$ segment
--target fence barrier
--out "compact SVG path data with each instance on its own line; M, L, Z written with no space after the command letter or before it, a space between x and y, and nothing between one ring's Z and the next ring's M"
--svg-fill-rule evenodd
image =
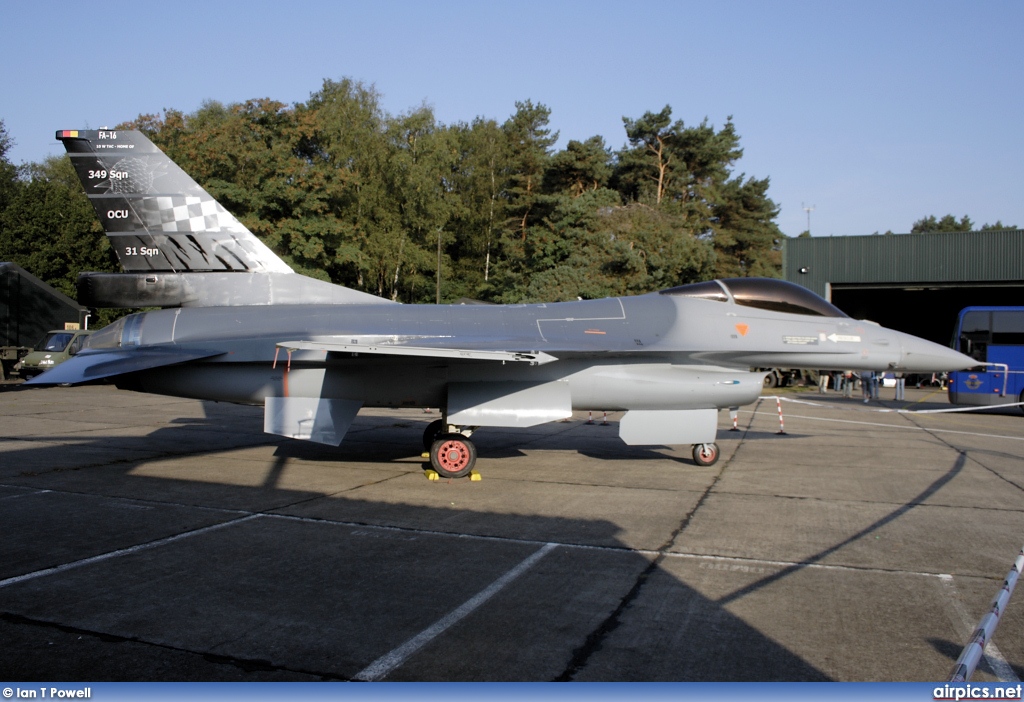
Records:
M992 600L989 611L982 619L954 666L948 682L961 683L969 681L982 657L985 645L990 641L1012 594L1021 571L1024 567L1024 548L1022 548L1013 566L1009 572L1000 590Z

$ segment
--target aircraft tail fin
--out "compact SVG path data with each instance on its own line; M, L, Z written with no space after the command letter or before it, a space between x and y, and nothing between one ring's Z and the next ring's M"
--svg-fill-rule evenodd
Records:
M58 130L55 137L64 144L89 199L126 272L158 272L239 271L259 273L293 273L292 269L180 168L139 130Z

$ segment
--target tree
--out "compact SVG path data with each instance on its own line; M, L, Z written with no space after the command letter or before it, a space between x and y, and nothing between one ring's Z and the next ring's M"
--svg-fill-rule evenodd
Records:
M51 157L41 164L34 164L26 169L26 177L0 216L0 261L14 262L72 298L77 297L76 282L80 271L114 272L120 269L109 242L102 230L69 159L62 157Z
M716 253L715 276L777 276L781 267L781 240L784 236L774 222L780 209L767 195L769 180L732 176L732 166L743 154L731 116L720 130L713 129L706 118L696 127L687 127L681 120L671 121L671 106L666 106L660 113L648 112L638 119L623 118L630 147L620 151L613 182L627 202L645 203L677 218L680 235L711 242Z
M501 126L508 144L507 157L507 183L505 194L508 202L507 211L512 218L512 222L524 242L531 216L537 216L536 207L542 200L541 185L550 157L550 149L558 139L558 132L553 133L547 128L551 109L541 104L535 105L528 99L524 102L516 102L517 111Z
M549 162L544 181L548 191L567 192L574 197L578 197L588 190L596 190L607 185L611 176L611 155L601 136L594 136L583 142L572 140L568 143L565 150L554 154Z
M452 255L453 277L447 287L453 297L470 297L489 298L493 289L490 279L493 258L497 250L496 245L504 221L507 202L505 195L507 180L507 136L495 120L478 117L471 124L459 123L449 128L456 155L450 179L451 213L447 230L454 236L448 252Z
M322 215L331 225L319 242L304 241L302 233L297 230L290 235L291 247L298 259L323 268L334 282L376 292L384 279L372 273L375 265L367 254L367 246L394 225L393 210L384 176L390 150L386 134L388 116L380 106L380 96L374 88L347 78L340 81L325 80L321 89L312 95L305 105L296 105L297 123L301 133L297 153L316 175L317 187L321 195Z
M405 266L409 299L423 298L429 299L427 277L436 277L436 300L439 294L440 281L449 260L443 250L452 237L444 231L451 213L450 190L456 152L454 141L448 131L436 123L432 110L425 106L406 115L389 120L388 131L390 146L388 166L385 172L387 187L395 206L395 231L388 237L398 242L397 250L392 249L389 257L394 270L393 279L386 283L392 299L397 299L400 269Z
M730 117L723 128L716 132L706 119L697 127L686 127L682 120L671 121L671 107L666 105L660 113L647 112L637 120L622 117L631 148L620 151L618 181L619 187L628 198L657 205L672 204L697 224L707 215L702 206L714 198L714 189L728 178L731 165L742 156L742 149L738 148L739 139Z
M999 219L993 224L986 223L975 230L971 219L965 214L959 221L950 213L938 220L934 215L922 218L914 223L910 233L957 232L1013 230L1017 229L1016 225L1004 225Z
M0 214L14 196L19 184L17 168L8 160L8 154L15 142L10 136L2 119L0 119Z
M911 233L954 232L968 232L973 230L973 224L968 216L964 215L961 220L957 221L953 215L948 214L937 220L934 215L928 216L917 221L913 225L911 229Z
M742 175L719 186L716 202L712 204L713 220L713 230L712 241L718 254L715 271L716 277L738 277L749 276L776 277L781 269L781 242L785 236L774 222L779 213L779 207L766 195L770 180L749 178L745 182Z
M602 214L601 239L610 254L603 265L604 271L616 281L615 294L637 294L712 278L717 255L711 242L692 235L686 222L671 212L637 203L617 208Z
M989 224L987 223L980 227L979 231L989 231L1012 230L1016 230L1018 226L1014 225L1003 225L1001 220L997 220L994 224Z
M661 204L671 176L670 167L675 156L672 144L683 127L681 120L671 125L671 107L667 104L660 113L647 112L640 118L634 121L626 117L622 118L628 140L633 149L620 154L621 170L626 187L634 198L640 198L647 190L644 185L654 184L654 204Z
M684 206L684 212L703 226L711 208L720 195L719 191L730 177L732 165L742 156L743 151L739 146L739 137L729 116L723 127L716 132L708 123L706 117L698 127L692 127L681 130L674 145L686 170L679 177L680 183L674 195L675 200Z

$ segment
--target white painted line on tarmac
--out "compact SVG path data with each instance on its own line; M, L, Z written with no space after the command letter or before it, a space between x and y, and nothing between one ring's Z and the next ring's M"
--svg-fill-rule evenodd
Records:
M78 497L91 497L109 500L113 502L147 505L155 507L179 507L201 511L214 512L220 514L233 514L247 516L257 513L242 509L214 507L162 500L115 496L71 490L52 489L39 489L25 494L35 495L40 494L51 494ZM27 489L23 486L19 485L0 483L0 488ZM264 516L275 516L267 513L258 513Z
M235 525L262 516L257 514L253 514L213 525L181 533L146 543L105 553L33 572L0 580L0 588L41 577L60 573L71 569L154 548L219 529L226 526Z
M975 628L975 623L971 620L960 599L952 576L944 575L940 579L944 587L948 592L950 603L959 620L961 627L959 634L965 642L970 638ZM984 650L984 657L991 669L997 676L1001 682L1017 683L1022 682L1016 675L1012 668L993 641L989 641Z
M41 490L28 490L24 492L16 494L8 495L0 498L0 502L1 501L19 498L27 496L31 496L45 494L51 492L50 490L43 489Z
M534 554L537 558L555 547L576 550L635 554L648 557L662 555L666 557L734 563L742 568L753 565L783 568L801 567L801 568L945 578L950 575L925 572L858 566L758 559L746 557L724 556L594 544L546 542L539 540L475 534L464 534L420 528L401 527L265 512L250 512L213 508L199 508L244 515L239 518L136 546L122 549L0 581L0 587L31 579L61 572L78 566L100 561L162 545L227 526L258 518L300 522L391 533L486 541L541 546L541 550ZM161 502L155 504L188 507L195 506L171 502ZM39 493L64 492L57 490L43 490ZM125 499L128 501L149 502L144 500Z
M540 540L476 534L463 534L419 528L368 524L364 523L263 512L262 516L267 518L343 527L403 534L486 541L508 544L531 544L544 547L555 546L570 550L602 552L612 554L633 554L653 558L661 555L667 558L687 559L736 564L740 569L751 566L785 568L803 568L901 576L905 575L938 578L952 577L947 574L860 565L847 565L760 559L756 558L705 554L677 551L661 551L654 549L562 542L545 542Z
M786 402L797 404L801 404L815 406L826 406L822 403L820 403L803 400L794 399L789 397L779 396L761 396L765 399L774 399Z
M881 413L908 414L931 414L973 412L994 409L1017 407L1024 407L1024 402L987 405L976 405L925 410L917 410L904 408L900 409L894 408L865 408L859 411L867 411ZM843 407L780 396L762 396L766 399L775 399L796 404L801 404L819 407L829 407L833 409L849 409Z
M934 578L950 578L949 574L941 574L929 572L876 568L868 566L855 566L832 564L780 561L740 557L721 556L676 552L666 552L664 557L687 559L726 564L732 564L732 569L741 572L752 572L754 567L770 567L782 569L791 568L843 571L861 573L892 575L904 575Z
M925 431L935 433L949 433L988 438L993 438L1024 441L1024 436L1018 436L1000 435L944 429L925 427L890 424L886 423L816 417L811 416L787 414L786 418L797 418L818 421L881 427L899 430L910 430ZM740 410L752 414L758 414L758 412L749 410Z
M549 552L559 545L554 543L548 543L459 607L443 617L432 625L390 652L380 657L354 676L354 680L365 681L373 681L381 679L403 663L418 650L449 628L467 616L531 567Z
M1001 408L1020 407L1024 406L1024 402L1014 403L960 407L926 410L892 409L876 409L872 411L883 413L920 414L955 413L964 412L970 412Z

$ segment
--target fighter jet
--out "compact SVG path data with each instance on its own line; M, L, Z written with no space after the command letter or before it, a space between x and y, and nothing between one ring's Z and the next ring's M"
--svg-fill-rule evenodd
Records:
M922 339L852 318L803 287L775 279L743 278L707 281L636 296L544 304L492 305L405 305L296 274L139 131L57 131L126 272L118 274L85 273L79 280L80 301L90 306L164 308L128 316L93 334L80 353L30 382L39 385L111 380L119 389L264 406L264 432L338 446L361 407L440 407L441 418L429 425L423 437L433 468L444 477L462 477L473 469L477 454L470 434L482 427L526 427L570 417L574 410L623 411L618 435L628 445L691 445L694 462L710 466L720 458L716 439L718 410L748 404L759 398L765 374L753 368L790 367L917 372L951 371L976 365L970 357Z

